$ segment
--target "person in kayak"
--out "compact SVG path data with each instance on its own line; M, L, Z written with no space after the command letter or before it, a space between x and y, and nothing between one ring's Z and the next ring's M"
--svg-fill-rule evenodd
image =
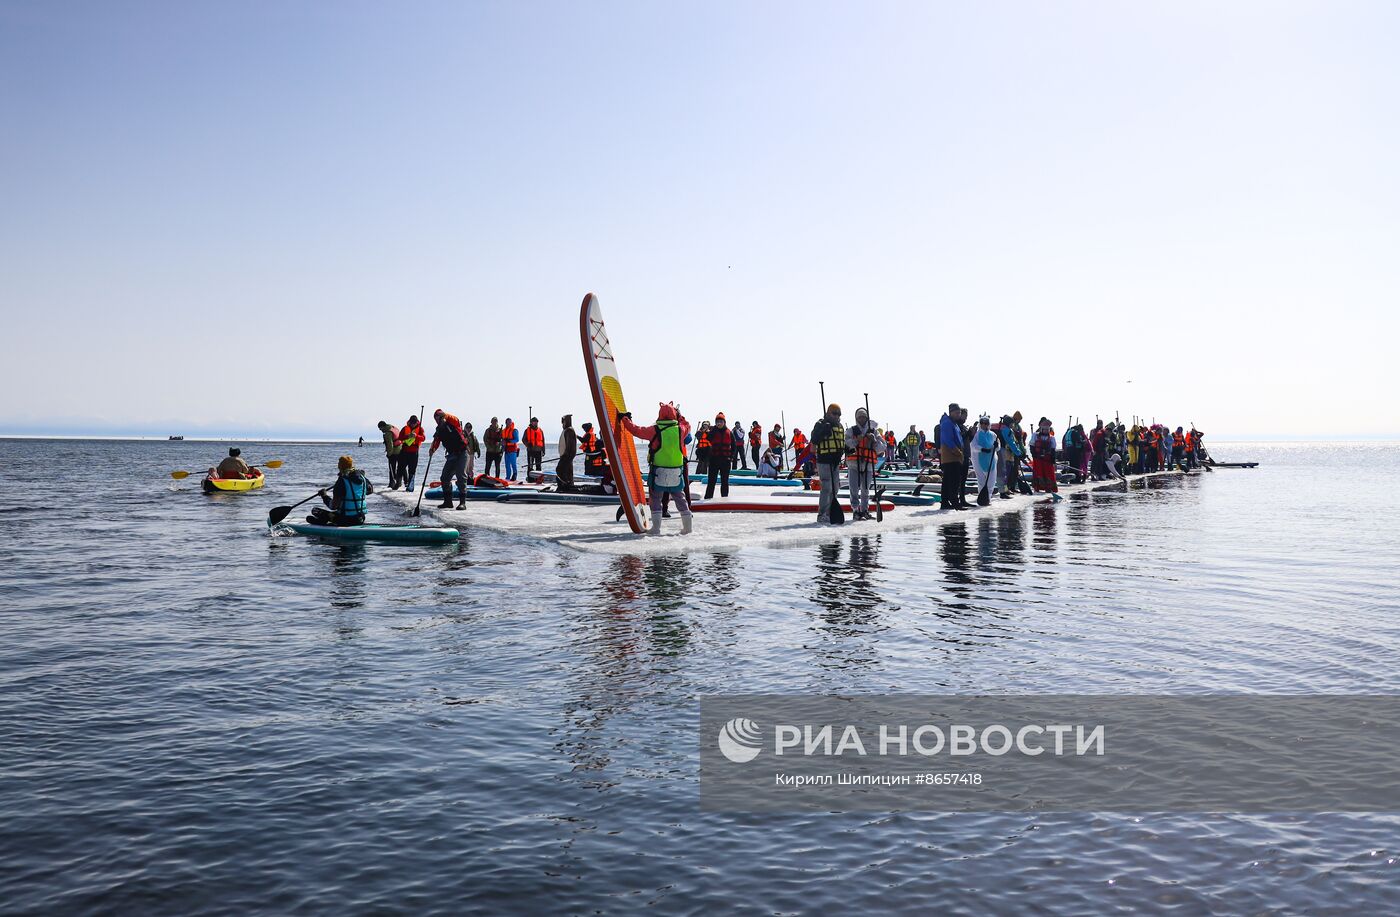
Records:
M573 428L572 414L566 414L561 417L562 430L558 443L559 458L556 467L557 492L573 492L576 488L573 467L577 452L578 435Z
M459 419L438 408L433 415L437 425L430 448L430 457L441 447L446 453L441 474L441 482L443 501L439 506L440 510L453 508L451 497L454 492L453 480L460 489L461 497L456 509L466 509L466 491L469 479L466 466L468 447L467 435Z
M338 476L330 494L324 489L317 491L326 508L314 507L306 518L307 522L315 525L343 527L360 525L365 523L367 495L374 492L372 484L362 472L354 467L353 458L343 454L338 461Z
M830 403L822 418L813 426L812 445L820 488L819 509L817 515L817 524L842 524L837 496L839 485L839 467L845 455L846 445L845 432L841 422L842 411L838 403Z
M545 440L543 431L540 427L538 417L532 416L523 436L527 455L527 474L532 471L542 472L542 467L545 448Z
M400 463L401 445L399 441L399 430L385 421L379 421L377 426L381 433L389 471L390 491L397 491L400 485L401 471Z
M229 447L228 456L221 460L217 467L212 470L215 477L226 479L241 479L253 477L252 469L241 457L241 450L236 447Z
M502 432L501 437L505 463L505 478L510 481L518 481L518 459L520 435L512 419L507 416Z
M399 432L400 454L400 472L401 482L407 492L413 492L414 488L420 447L426 438L425 433L417 415L411 415Z
M692 514L685 488L685 459L684 440L689 434L689 424L672 404L660 404L655 424L644 427L633 424L630 412L617 415L623 427L635 437L646 440L651 444L648 478L648 487L651 521L650 535L660 535L663 516L663 495L668 495L681 514L682 520L681 534L689 534L692 530Z
M730 473L733 467L733 456L736 448L742 451L742 429L736 421L734 430L740 430L737 440L734 431L729 428L724 413L719 411L709 432L710 451L709 456L709 468L705 496L706 500L713 499L717 482L719 482L721 497L728 497Z

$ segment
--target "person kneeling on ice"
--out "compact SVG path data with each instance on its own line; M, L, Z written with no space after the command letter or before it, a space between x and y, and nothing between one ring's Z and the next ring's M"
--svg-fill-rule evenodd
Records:
M757 477L775 479L779 476L782 460L780 453L773 446L769 446L764 452L758 465Z
M362 472L354 467L353 458L343 454L338 461L338 475L330 496L323 488L318 493L327 508L314 507L305 519L310 524L341 527L361 525L365 522L367 495L374 492L372 484Z
M617 416L625 429L634 436L650 441L651 455L648 482L651 522L650 534L659 536L663 517L662 495L668 493L682 515L682 535L692 532L692 514L685 488L685 459L684 442L690 431L690 425L672 404L660 404L655 425L644 427L634 424L629 413L621 413Z

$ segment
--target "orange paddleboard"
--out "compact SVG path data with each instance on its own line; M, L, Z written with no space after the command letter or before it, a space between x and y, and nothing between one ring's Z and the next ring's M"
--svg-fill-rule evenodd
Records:
M601 433L612 468L621 505L632 531L641 535L650 527L650 517L645 486L633 436L623 428L617 418L618 414L628 411L619 380L616 362L604 325L597 296L589 292L584 298L580 314L581 342L586 370Z

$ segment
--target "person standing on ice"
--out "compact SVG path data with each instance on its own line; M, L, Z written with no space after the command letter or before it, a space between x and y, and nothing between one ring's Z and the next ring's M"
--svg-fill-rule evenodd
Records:
M729 497L729 480L735 448L742 451L742 429L736 421L735 429L740 431L737 437L729 428L724 413L716 413L714 424L710 431L710 457L705 496L706 501L714 497L717 480L720 484L721 497Z
M692 514L685 488L685 440L689 435L690 425L672 404L660 404L655 425L643 427L633 423L630 412L617 415L625 429L634 436L650 443L648 486L651 522L650 535L660 535L663 516L663 495L668 495L681 514L682 522L681 534L689 534L692 530ZM713 471L710 484L713 488Z
M505 478L510 481L518 481L518 458L520 435L512 419L507 416L501 435L505 464Z
M853 520L869 519L869 508L875 475L876 465L883 450L883 440L874 424L870 421L865 409L861 407L855 410L855 424L846 431L845 450L847 455L848 477Z
M466 495L469 482L467 466L468 438L459 419L439 408L434 413L436 428L430 447L430 458L441 446L446 453L440 477L443 499L439 509L453 509L454 478L460 494L459 510L466 508Z
M574 480L573 467L577 451L578 436L572 425L572 414L566 414L561 417L562 430L558 443L559 458L556 467L557 491L562 492L572 492L576 489Z
M761 458L761 450L763 439L763 431L761 425L757 420L751 424L748 434L749 449L754 463L754 468L757 469Z
M1033 475L1033 487L1036 492L1056 493L1058 489L1055 458L1056 448L1056 437L1050 420L1046 416L1039 419L1037 431L1031 438L1030 451L1032 457Z
M972 434L970 443L971 461L978 485L977 505L982 506L990 505L992 493L996 490L998 475L998 455L1000 443L997 436L991 429L991 423L989 415L981 415L976 431Z
M842 520L836 515L839 508L837 493L839 486L839 467L845 455L846 445L845 433L841 423L841 408L837 403L830 403L823 417L814 425L811 444L815 459L820 486L820 496L817 524L841 524Z
M538 417L531 417L529 424L524 433L524 441L527 453L527 477L529 472L538 471L542 472L542 465L545 448L545 442L543 430L539 426Z
M736 470L741 467L747 470L747 453L745 447L745 433L741 422L736 420L731 432L732 440L731 470Z

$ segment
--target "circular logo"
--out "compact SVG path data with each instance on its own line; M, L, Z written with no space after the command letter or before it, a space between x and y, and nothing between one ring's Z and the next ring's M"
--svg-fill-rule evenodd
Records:
M720 751L730 761L736 763L746 763L753 760L761 751L761 730L755 722L746 718L737 717L727 722L720 730L717 741Z

